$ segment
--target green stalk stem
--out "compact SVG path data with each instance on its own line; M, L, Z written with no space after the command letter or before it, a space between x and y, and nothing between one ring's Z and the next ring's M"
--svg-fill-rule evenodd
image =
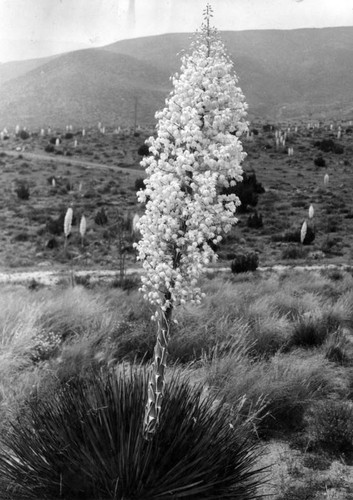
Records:
M165 311L160 311L158 323L156 344L154 350L154 360L152 364L148 390L148 398L145 415L144 426L144 434L146 439L151 439L155 433L159 423L161 409L165 388L165 376L168 350L168 344L170 336L170 329L172 313L172 305Z

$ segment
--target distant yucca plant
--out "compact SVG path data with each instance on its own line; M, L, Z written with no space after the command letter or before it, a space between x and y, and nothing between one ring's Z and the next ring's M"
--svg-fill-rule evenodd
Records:
M246 500L257 498L257 487L264 482L263 469L255 468L260 448L245 435L244 429L230 410L210 396L204 396L202 386L196 387L174 375L165 392L160 427L149 441L143 435L144 404L147 392L148 379L145 369L122 366L119 373L93 373L84 378L72 380L45 400L29 401L27 411L13 423L12 431L4 437L0 455L0 480L4 479L13 490L29 498L100 499L121 499L150 500L159 498L216 499L236 498Z
M73 210L70 206L67 210L64 221L64 232L66 239L70 235L72 227L73 211Z
M309 206L308 213L309 219L312 219L314 216L314 208L312 204Z
M86 232L87 226L86 219L84 215L82 215L80 223L79 231L81 236L81 243L83 247L84 241L84 237Z
M301 228L300 236L300 240L301 244L303 244L307 233L307 223L308 222L304 221Z

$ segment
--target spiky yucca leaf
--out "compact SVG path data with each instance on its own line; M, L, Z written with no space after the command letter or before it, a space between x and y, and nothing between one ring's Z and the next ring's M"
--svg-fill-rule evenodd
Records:
M256 460L260 449L244 435L244 430L236 423L229 410L209 396L204 398L202 388L194 386L174 375L167 387L159 430L149 442L142 435L144 412L144 403L148 380L145 369L123 369L120 373L92 374L89 378L72 381L45 401L28 403L28 412L13 424L12 432L3 440L3 450L0 456L0 475L29 498L97 499L159 499L170 498L205 499L234 498L245 500L257 498L257 486L263 482L262 470L256 469Z

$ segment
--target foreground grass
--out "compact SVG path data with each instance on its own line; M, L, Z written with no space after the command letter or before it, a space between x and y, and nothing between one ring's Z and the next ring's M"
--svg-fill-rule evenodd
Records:
M271 491L278 500L313 498L346 499L351 494L348 477L353 449L352 406L353 392L353 277L347 272L313 272L309 275L292 271L288 274L274 275L247 274L242 276L207 277L201 285L207 296L201 306L189 306L175 311L175 323L170 349L170 361L178 371L203 385L209 393L224 398L236 417L236 425L244 425L256 439L262 439L270 453L264 462L273 464ZM97 288L90 290L81 287L32 291L22 288L9 287L2 290L0 297L0 433L4 437L8 436L9 423L17 420L32 400L49 401L54 393L73 380L84 379L92 368L115 367L124 362L148 362L153 353L155 326L150 319L152 312L136 290L126 294L119 289ZM320 474L316 464L321 464ZM311 496L305 496L310 488Z

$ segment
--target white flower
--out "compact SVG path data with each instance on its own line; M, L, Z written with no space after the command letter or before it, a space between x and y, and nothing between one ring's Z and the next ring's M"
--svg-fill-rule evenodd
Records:
M70 206L67 210L64 220L64 233L66 238L68 237L71 232L72 225L73 211L73 210Z
M166 107L157 113L157 137L150 137L147 141L150 146L151 155L142 160L141 165L146 169L147 177L145 181L146 189L137 193L139 201L146 204L146 210L137 224L142 238L136 246L139 260L143 262L142 290L147 299L166 310L171 302L175 305L189 301L199 303L203 296L196 284L205 266L214 259L214 253L208 242L220 242L223 233L229 230L237 221L234 215L239 199L234 195L222 195L221 190L233 179L239 182L242 178L241 163L245 156L239 137L247 128L244 97L233 72L233 65L226 53L224 46L212 30L203 30L193 45L191 54L183 57L180 75L175 75L172 80L174 88L166 101ZM165 299L169 292L172 299Z
M307 230L307 223L308 222L304 221L301 228L300 239L300 240L303 245L306 236Z
M82 238L84 238L84 237L86 230L87 226L86 219L84 215L82 215L80 223L79 231Z

